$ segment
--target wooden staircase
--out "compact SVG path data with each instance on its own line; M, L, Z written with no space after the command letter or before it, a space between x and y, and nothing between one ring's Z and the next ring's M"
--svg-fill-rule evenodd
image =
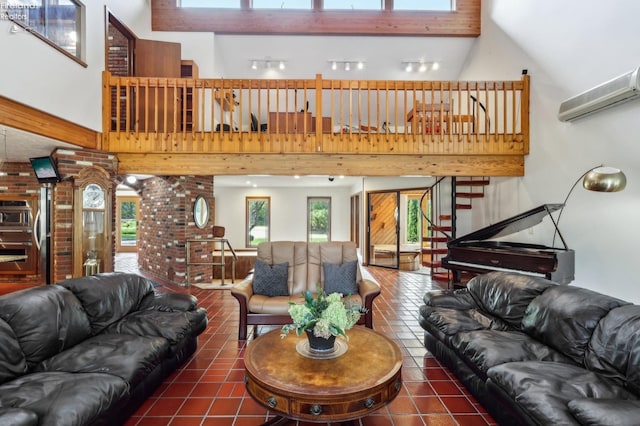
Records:
M456 238L454 219L458 210L469 210L473 208L472 199L483 198L485 193L484 188L491 183L489 177L476 177L454 178L445 179L449 182L449 188L455 188L455 192L451 199L450 205L454 207L449 214L443 212L442 206L446 204L442 200L445 178L441 178L424 193L420 203L422 216L428 224L425 235L423 230L422 245L422 265L430 268L432 280L446 282L448 287L451 280L451 271L442 267L441 261L448 253L447 242ZM425 197L431 202L430 217L426 215L423 209Z

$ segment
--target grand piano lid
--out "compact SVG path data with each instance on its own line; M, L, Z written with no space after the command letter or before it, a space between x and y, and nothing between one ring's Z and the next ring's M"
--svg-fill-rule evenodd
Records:
M541 223L546 216L551 216L552 213L562 208L564 204L544 204L535 208L504 220L461 237L450 241L447 246L455 246L464 243L476 241L481 241L510 235L525 230ZM556 224L552 217L553 223L566 249L567 248Z

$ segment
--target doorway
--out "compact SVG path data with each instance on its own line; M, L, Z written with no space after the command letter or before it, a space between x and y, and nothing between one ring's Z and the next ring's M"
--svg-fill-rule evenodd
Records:
M116 203L117 207L116 224L117 233L116 251L121 252L137 252L137 247L139 232L138 226L139 222L140 198L136 196L116 196Z
M421 215L421 210L428 212L429 198L422 196L427 189L419 188L406 190L388 190L368 193L367 203L368 219L367 235L368 245L368 263L372 265L411 271L416 271L421 269L424 262L423 255L429 251L424 249L428 247L428 228L426 220Z

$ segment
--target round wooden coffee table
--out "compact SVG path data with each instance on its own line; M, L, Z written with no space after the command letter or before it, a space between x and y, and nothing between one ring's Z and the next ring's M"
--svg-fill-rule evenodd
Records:
M277 424L283 419L293 419L314 422L342 422L356 419L374 412L393 400L401 390L402 384L401 377L402 355L397 345L390 339L365 327L357 326L347 332L349 338L347 350L344 354L332 359L314 359L301 355L296 349L296 344L306 336L297 337L294 332L281 340L279 329L269 332L248 343L244 358L247 391L257 402L280 415L265 424Z

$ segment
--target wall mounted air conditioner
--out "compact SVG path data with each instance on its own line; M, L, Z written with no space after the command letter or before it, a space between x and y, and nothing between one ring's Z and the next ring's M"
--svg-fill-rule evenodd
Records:
M559 109L558 117L560 121L571 121L612 106L640 97L640 67L597 86L562 102Z

